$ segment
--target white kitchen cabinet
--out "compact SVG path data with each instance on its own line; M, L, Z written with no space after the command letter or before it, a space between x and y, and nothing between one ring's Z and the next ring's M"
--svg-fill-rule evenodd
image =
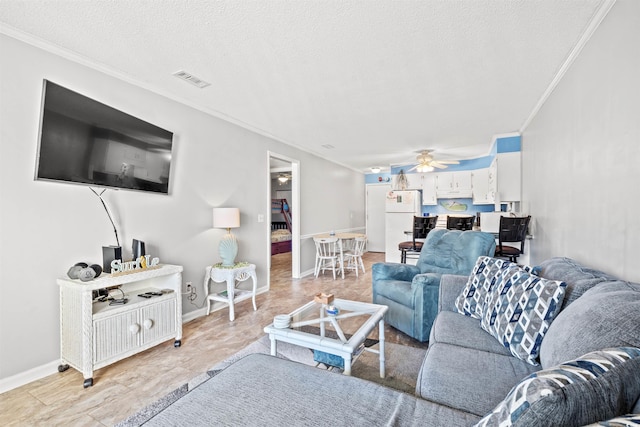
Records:
M436 189L438 198L461 198L472 197L472 188L471 171L459 171L457 172L441 172L436 174Z
M422 205L437 205L437 201L436 178L436 174L432 173L424 173L422 179Z
M508 153L499 153L496 158L497 162L497 183L499 202L512 202L521 200L521 152L510 152Z
M423 174L419 173L405 173L405 174L407 181L407 185L408 183L406 190L421 190L422 188L422 180Z
M181 346L182 330L182 313L181 298L182 266L162 265L157 268L151 268L116 276L107 274L89 282L61 278L57 280L60 291L61 364L58 368L60 372L65 371L70 366L83 373L85 388L93 385L93 371L159 344L173 338L175 348ZM110 295L120 299L122 293L115 288L120 288L129 302L122 305L109 305L109 301L94 301L94 291L111 288ZM161 295L145 298L138 296L147 292L158 292L165 290Z
M495 158L490 167L476 170L475 169L472 173L473 204L479 205L480 204L494 204L496 200L497 188L497 162Z

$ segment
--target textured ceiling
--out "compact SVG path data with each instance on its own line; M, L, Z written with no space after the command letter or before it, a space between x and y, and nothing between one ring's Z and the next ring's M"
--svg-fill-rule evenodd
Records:
M599 11L612 0L432 0L410 1L380 0L253 1L153 0L73 1L1 0L0 19L2 32L79 60L240 125L363 172L370 166L413 162L419 149L435 149L437 159L466 158L488 154L493 135L516 132L524 125ZM202 90L171 75L182 69L212 84Z

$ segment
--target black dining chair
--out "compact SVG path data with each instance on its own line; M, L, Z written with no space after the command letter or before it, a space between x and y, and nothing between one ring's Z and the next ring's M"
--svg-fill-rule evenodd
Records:
M398 247L401 252L401 263L406 263L407 255L419 255L423 245L423 241L416 241L416 239L425 239L430 231L435 228L438 216L432 216L424 217L414 216L412 240L399 243Z
M452 230L460 230L465 231L473 229L474 222L475 220L475 216L447 216L447 229Z
M501 216L500 220L498 236L498 244L495 253L495 257L501 258L505 258L512 262L516 263L518 256L524 254L524 245L528 228L530 222L531 216L523 217L517 217ZM505 242L512 243L520 243L520 248L504 245Z

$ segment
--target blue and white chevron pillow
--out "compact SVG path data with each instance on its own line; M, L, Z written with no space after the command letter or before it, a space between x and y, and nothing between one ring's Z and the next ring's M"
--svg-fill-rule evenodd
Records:
M640 394L640 349L633 347L620 347L591 352L575 360L566 362L552 368L531 374L514 386L502 402L497 405L494 410L477 423L476 426L561 425L584 425L592 423L608 426L638 425L630 423L638 420L639 415L623 415L633 409L633 405ZM614 417L625 420L614 424Z
M492 290L504 272L511 267L518 267L518 265L507 260L485 256L481 256L477 260L475 265L462 292L456 299L455 304L457 311L462 314L478 319L482 319L483 308L487 296ZM533 274L537 274L537 267L523 266L519 266L525 271Z
M565 293L566 283L542 278L529 273L517 267L509 267L498 279L486 298L482 313L481 327L492 335L510 351L512 355L533 365L538 365L537 361L542 340L551 323L560 309Z

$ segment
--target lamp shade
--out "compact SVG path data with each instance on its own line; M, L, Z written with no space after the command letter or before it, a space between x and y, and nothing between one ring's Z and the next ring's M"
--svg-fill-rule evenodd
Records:
M239 208L213 208L213 228L238 228L240 225L240 215Z

